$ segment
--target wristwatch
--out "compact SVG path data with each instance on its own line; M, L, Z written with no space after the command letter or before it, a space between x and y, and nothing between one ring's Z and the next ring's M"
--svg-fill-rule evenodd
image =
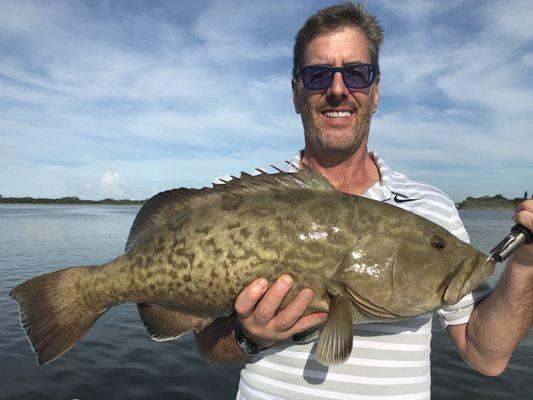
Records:
M253 342L246 337L242 331L238 322L236 322L234 328L234 332L235 338L237 345L241 348L244 353L250 357L257 356L261 354L264 351L258 347L258 345Z

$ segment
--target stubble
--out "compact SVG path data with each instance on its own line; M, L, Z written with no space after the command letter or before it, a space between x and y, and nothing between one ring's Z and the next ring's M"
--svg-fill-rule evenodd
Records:
M338 132L330 127L324 128L314 119L315 114L306 106L302 111L301 116L305 134L305 139L313 148L316 153L330 158L345 158L351 156L357 152L368 136L369 132L372 114L370 107L365 110L357 109L356 114L356 121L351 132Z

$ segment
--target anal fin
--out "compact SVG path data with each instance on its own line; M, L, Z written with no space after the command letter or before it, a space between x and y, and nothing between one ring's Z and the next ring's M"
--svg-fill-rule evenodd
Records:
M152 339L158 341L165 341L177 339L184 334L193 331L198 332L210 323L213 319L180 312L173 309L153 304L143 303L137 305L140 316Z
M320 334L315 354L315 357L318 362L326 366L336 365L344 363L349 357L351 353L353 345L353 323L351 309L353 306L348 298L343 294L339 294L332 298L328 319Z

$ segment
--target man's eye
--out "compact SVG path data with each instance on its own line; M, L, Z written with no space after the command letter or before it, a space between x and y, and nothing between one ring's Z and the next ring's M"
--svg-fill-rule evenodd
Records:
M330 73L328 70L316 70L312 75L312 79L317 79L329 77Z
M352 68L353 69L345 69L345 75L349 77L356 76L358 76L363 77L363 73L360 70Z

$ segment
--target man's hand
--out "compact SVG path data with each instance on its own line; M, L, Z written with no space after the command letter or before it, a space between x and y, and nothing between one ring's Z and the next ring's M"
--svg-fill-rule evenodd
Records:
M198 350L205 360L216 363L227 363L244 361L246 356L236 342L234 335L234 326L237 319L245 336L262 348L270 346L277 341L284 339L324 322L327 318L327 313L319 312L302 316L315 295L311 289L304 289L282 310L278 310L285 297L292 287L292 277L283 274L269 289L267 279L260 278L248 285L238 296L235 303L236 315L218 318L211 324L195 335Z
M533 232L533 200L525 200L518 205L513 216L513 220L518 223L524 226ZM520 246L515 252L512 256L513 262L523 266L528 266L533 267L533 243L528 244Z
M278 310L284 299L292 287L293 279L288 275L282 275L269 289L267 279L262 278L258 279L245 288L236 299L235 308L239 324L245 336L261 348L269 347L276 342L287 338L326 321L328 313L318 312L303 316L314 297L313 291L307 288L302 290L293 301L288 304L283 310Z
M448 331L464 360L480 372L492 376L499 375L505 370L513 351L530 329L533 321L533 269L533 244L521 245L511 256L492 294L476 306L467 324L448 326ZM528 200L521 203L517 208L513 217L514 221L533 231L533 200Z

